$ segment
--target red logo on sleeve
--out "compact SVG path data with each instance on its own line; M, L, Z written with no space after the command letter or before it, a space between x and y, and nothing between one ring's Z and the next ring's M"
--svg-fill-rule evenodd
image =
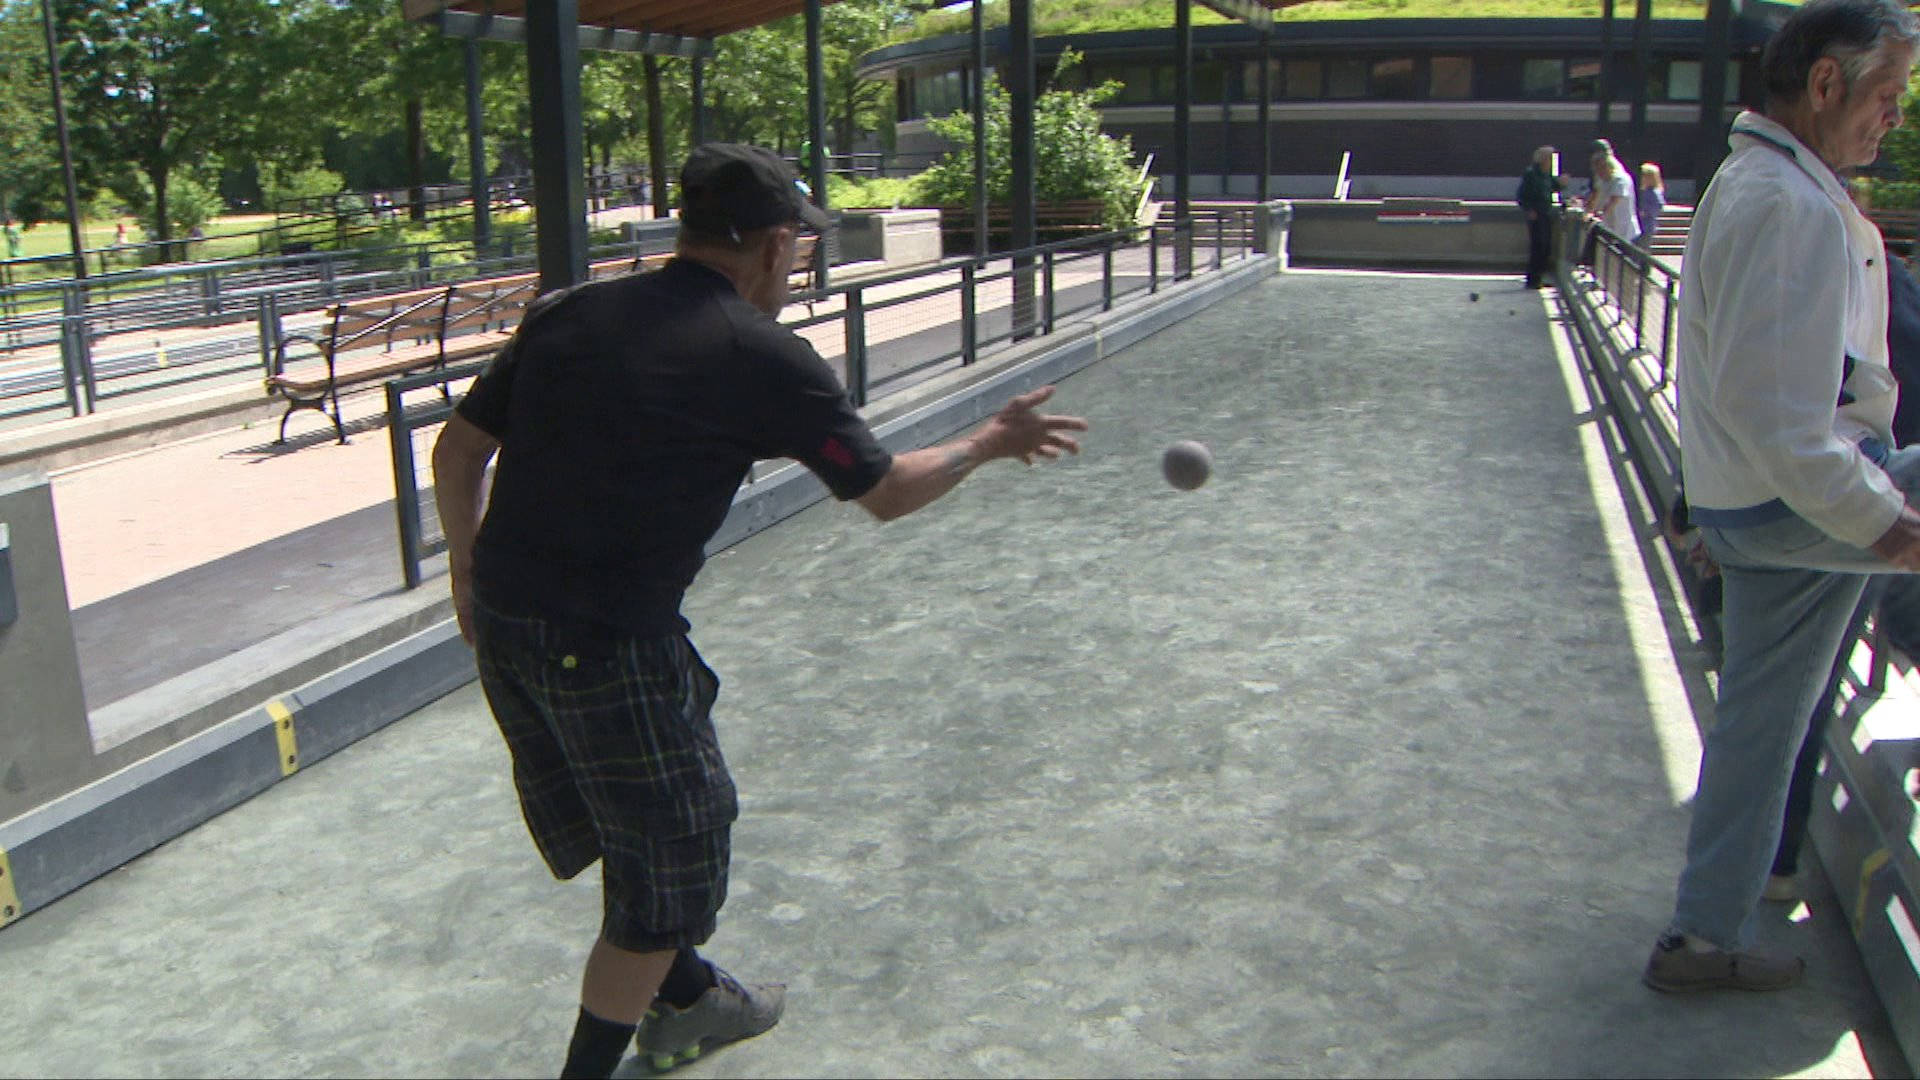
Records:
M852 452L836 438L829 436L820 449L820 456L828 462L842 468L850 468L854 463L854 458Z

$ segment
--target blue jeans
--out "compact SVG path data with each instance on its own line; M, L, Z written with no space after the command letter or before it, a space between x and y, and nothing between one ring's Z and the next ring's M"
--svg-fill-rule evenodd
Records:
M1790 778L1814 708L1827 686L1834 662L1871 574L1898 572L1873 552L1838 540L1796 515L1762 524L1738 527L1702 525L1702 533L1723 577L1724 647L1716 721L1705 737L1683 869L1671 928L1728 950L1744 948L1752 941L1754 916L1780 841ZM1920 489L1920 449L1894 450L1883 466L1897 487L1912 498Z

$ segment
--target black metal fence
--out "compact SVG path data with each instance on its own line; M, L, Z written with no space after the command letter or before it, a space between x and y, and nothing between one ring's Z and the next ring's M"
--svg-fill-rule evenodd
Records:
M0 423L51 414L86 415L115 398L147 395L192 382L232 384L271 375L276 347L283 336L319 324L326 306L336 301L534 270L535 253L529 244L516 251L510 243L486 258L474 259L467 245L443 242L146 270L0 290L0 360L12 361L0 367ZM592 247L588 255L595 261L632 258L651 249L646 239Z
M1064 320L1153 292L1201 272L1216 271L1254 255L1260 248L1255 235L1256 207L1221 209L1184 227L1171 224L1107 233L1033 247L986 259L956 259L794 295L788 311L809 310L786 324L813 341L825 359L838 366L854 403L864 405L947 371L969 365L993 345L1052 334ZM481 365L468 365L387 382L387 419L393 460L403 580L411 589L422 581L422 562L446 550L429 487L421 482L420 463L429 458L431 442L452 411L440 390L469 380Z

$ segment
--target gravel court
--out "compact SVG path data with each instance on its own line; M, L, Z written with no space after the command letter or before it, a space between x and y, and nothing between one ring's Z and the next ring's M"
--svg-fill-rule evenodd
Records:
M1583 415L1553 359L1551 309L1509 280L1296 272L1253 289L1065 381L1052 408L1092 418L1085 456L1035 470L998 462L923 514L880 527L855 508L823 504L716 557L689 603L695 640L724 680L717 719L742 795L732 895L709 953L740 976L790 982L788 1017L776 1031L684 1069L691 1076L1654 1075L1865 1076L1885 1052L1878 1013L1831 899L1765 928L1813 958L1809 985L1783 994L1667 999L1640 988L1637 972L1669 906L1686 824L1662 767L1655 694L1683 697L1681 672L1634 648L1624 623L1653 599L1609 544L1610 477L1589 474L1580 444ZM1 932L0 972L24 992L0 1018L0 1073L48 1075L550 1075L558 1068L599 903L591 876L566 886L547 879L519 823L497 734L470 686ZM1186 494L1159 479L1159 448L1180 437L1207 443L1214 479Z

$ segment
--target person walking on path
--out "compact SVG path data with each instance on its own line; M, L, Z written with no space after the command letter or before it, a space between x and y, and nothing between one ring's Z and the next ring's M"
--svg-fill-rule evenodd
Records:
M1558 198L1564 187L1552 171L1557 152L1553 146L1541 146L1535 150L1530 165L1523 173L1516 192L1516 200L1522 211L1528 228L1528 255L1524 285L1528 289L1538 289L1544 286L1551 256L1552 232L1558 209Z
M455 611L462 634L475 648L483 689L509 748L525 821L552 874L565 880L601 861L605 915L583 972L581 1004L562 1075L609 1076L632 1042L655 1069L671 1068L713 1046L763 1033L780 1019L784 987L742 984L698 956L725 897L737 798L710 716L720 683L692 645L680 604L754 461L795 457L841 500L854 500L881 521L901 517L940 499L979 466L1004 457L1035 463L1078 451L1084 419L1040 413L1052 386L1018 395L975 431L946 445L889 455L813 346L774 319L786 301L798 230L827 228L826 214L802 198L793 170L768 150L730 143L696 148L683 167L678 255L660 270L577 286L542 297L460 402L432 452L438 504L448 543ZM482 517L484 471L497 452L498 464Z
M1884 135L1901 121L1900 107L1920 37L1913 15L1892 0L1812 0L1788 15L1763 51L1764 113L1743 112L1732 126L1729 155L1696 208L1682 268L1677 392L1682 472L1690 513L1721 573L1725 638L1715 721L1706 735L1674 911L1649 956L1642 980L1657 991L1778 990L1799 980L1805 961L1753 948L1755 916L1778 844L1793 762L1869 574L1920 570L1920 513L1907 504L1907 493L1920 488L1920 449L1890 450L1897 389L1888 361L1886 255L1879 231L1854 207L1839 173L1874 161Z

